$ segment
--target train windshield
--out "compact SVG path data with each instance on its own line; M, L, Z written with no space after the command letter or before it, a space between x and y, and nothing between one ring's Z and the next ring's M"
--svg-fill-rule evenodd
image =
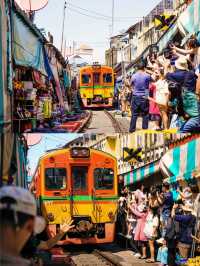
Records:
M66 181L67 177L67 173L65 168L48 168L46 169L45 170L45 186L47 190L61 190L66 189L67 184Z
M94 73L93 75L93 79L94 85L99 85L100 83L100 73Z
M94 177L95 189L98 190L108 190L113 189L114 177L114 173L113 169L109 168L96 168L94 171Z
M88 167L82 166L78 166L76 167L72 167L72 174L73 186L73 190L78 191L85 191L87 188L87 181L88 171Z
M112 83L112 74L110 73L106 73L104 74L103 75L103 82L106 83Z
M83 74L82 77L82 84L89 84L91 81L91 75L87 74Z

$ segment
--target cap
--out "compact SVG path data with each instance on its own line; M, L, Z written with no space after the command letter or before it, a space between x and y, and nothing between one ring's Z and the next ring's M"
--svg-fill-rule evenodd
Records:
M40 216L37 216L37 208L35 199L31 193L28 190L21 187L11 186L4 186L0 188L0 200L3 198L8 197L13 199L17 202L9 204L5 203L0 203L0 210L7 209L8 209L12 210L16 212L20 212L29 215L34 216L35 218L34 233L37 234L41 233L45 228L46 224L44 218Z

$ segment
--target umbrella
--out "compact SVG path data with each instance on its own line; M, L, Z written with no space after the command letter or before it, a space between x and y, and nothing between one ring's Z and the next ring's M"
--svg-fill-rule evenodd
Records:
M39 10L43 8L48 4L48 0L15 0L15 1L19 6L21 8L24 10L29 11L35 11Z

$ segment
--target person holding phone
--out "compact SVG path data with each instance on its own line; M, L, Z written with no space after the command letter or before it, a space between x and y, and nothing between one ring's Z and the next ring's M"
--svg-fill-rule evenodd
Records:
M131 108L132 114L129 132L132 133L136 131L136 126L137 120L140 114L142 115L143 120L142 125L142 129L148 129L149 119L149 102L148 98L149 94L149 89L150 83L152 79L150 75L146 73L145 68L145 64L142 62L137 65L138 70L132 77L130 83L130 84L132 88L132 95Z

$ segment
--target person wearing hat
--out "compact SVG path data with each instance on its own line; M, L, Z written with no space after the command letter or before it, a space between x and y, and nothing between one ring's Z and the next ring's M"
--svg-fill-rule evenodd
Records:
M193 240L192 237L191 237L194 232L196 221L196 217L195 217L193 208L183 205L182 207L183 213L181 214L176 214L176 210L179 206L178 204L174 204L171 214L175 221L179 222L179 226L178 243L178 249L180 254L182 258L188 258L190 249L191 249L192 244Z
M171 86L171 95L173 95L175 91L177 93L176 97L178 101L178 110L179 116L183 116L186 120L186 121L191 118L195 118L198 114L198 109L197 98L195 94L196 89L197 77L194 70L190 68L190 63L188 62L186 57L182 56L181 56L175 61L175 65L176 69L175 72L166 74L166 79L168 80L169 84L169 89ZM181 132L186 129L186 127L184 124L184 126L185 127L181 128Z
M13 265L22 266L31 265L30 261L22 258L19 254L28 240L33 233L36 234L40 233L44 230L46 225L45 220L41 217L37 216L37 211L36 202L34 198L31 193L27 190L23 188L14 186L5 186L0 189L0 266L9 265Z

